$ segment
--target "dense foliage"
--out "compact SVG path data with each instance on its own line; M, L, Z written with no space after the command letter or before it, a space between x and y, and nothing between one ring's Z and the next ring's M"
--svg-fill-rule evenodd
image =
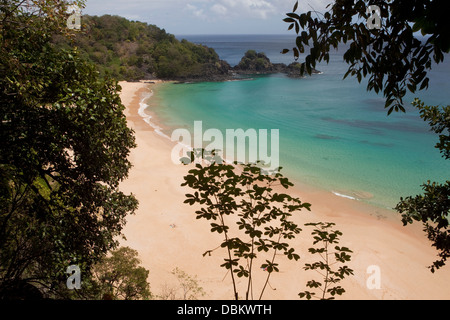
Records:
M288 65L281 63L272 63L268 57L262 52L257 52L254 50L248 50L237 65L233 68L233 72L238 75L259 74L284 73L290 77L296 78L297 77L302 77L305 75L301 74L302 64L298 62L294 62ZM313 68L311 73L319 73L321 72Z
M263 53L259 53L254 50L248 50L245 54L244 56L236 67L237 69L248 70L260 71L269 70L273 67L270 61L267 56Z
M100 17L83 15L82 20L82 28L75 39L75 45L79 47L86 57L97 65L103 75L108 72L112 77L121 80L136 80L157 78L168 79L189 79L212 77L219 77L227 75L229 67L227 63L221 60L214 50L205 46L197 45L185 40L179 41L172 35L154 25L128 20L122 17L106 15ZM57 38L58 43L66 43L65 39Z
M421 187L425 190L423 195L411 196L404 199L396 206L396 210L402 214L402 220L405 225L414 221L422 222L428 238L439 253L439 259L434 262L430 268L432 272L444 266L446 261L450 256L450 228L449 223L450 201L450 181L447 181L443 184L429 181ZM439 135L439 141L435 147L441 151L443 156L446 160L450 160L450 106L443 107L437 106L425 106L422 101L416 99L412 104L420 110L421 117L424 121L428 121L433 131Z
M281 168L269 171L262 169L263 163L259 162L243 164L236 162L228 164L213 150L195 149L179 161L186 165L195 164L195 168L189 171L182 186L188 187L195 192L186 195L185 203L199 206L196 211L197 219L204 219L210 222L211 232L223 236L223 241L216 248L206 251L203 256L209 256L220 250L224 255L224 263L220 266L226 269L232 280L234 298L247 300L262 299L270 283L272 275L281 271L279 260L300 261L300 255L291 242L303 231L295 221L302 210L310 211L312 205L281 191L294 187L292 183L280 173ZM320 287L322 293L319 299L332 299L346 292L338 283L347 276L353 275L353 270L346 266L334 267L337 262L343 264L351 260L351 250L337 245L342 234L339 230L329 230L335 223L311 223L304 226L316 226L312 234L314 240L313 245L320 243L322 248L313 247L308 250L312 254L320 254L322 261L305 265L305 270L314 270L323 276L323 283L314 280L308 281L307 286L315 289ZM307 291L298 295L311 299L316 293ZM263 276L254 271L259 267L267 274ZM240 295L243 290L245 294Z
M71 36L66 27L67 1L39 1L27 2L11 0L2 2L0 9L0 175L0 298L59 297L65 292L59 290L67 278L66 270L69 265L78 265L84 277L89 276L90 268L110 250L115 248L127 215L136 210L137 202L133 196L123 194L118 188L119 184L127 175L131 165L127 158L135 143L132 130L128 128L119 94L120 88L115 80L100 77L94 66L81 58L79 52L71 48L63 49L52 42L52 35Z
M84 282L82 290L76 293L84 299L99 300L147 300L151 298L150 287L147 281L149 271L140 265L141 262L138 257L138 252L128 247L123 247L112 251L109 255L104 257L101 261L93 266L91 279Z

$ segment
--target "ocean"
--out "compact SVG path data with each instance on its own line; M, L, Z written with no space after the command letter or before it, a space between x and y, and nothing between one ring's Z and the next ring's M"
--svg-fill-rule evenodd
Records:
M450 58L430 71L430 89L405 97L407 112L387 115L382 95L366 91L366 82L358 83L355 78L342 79L348 67L342 59L343 50L332 52L329 64L320 64L316 67L322 74L294 80L282 74L256 75L245 81L210 82L183 84L167 84L160 87L147 103L158 100L158 108L152 110L167 128L163 135L171 136L171 130L182 127L193 131L194 121L202 121L204 129L215 128L225 133L226 129L279 129L280 166L284 168L281 172L294 183L299 182L316 187L339 196L385 208L394 208L401 198L422 193L421 185L428 180L442 182L449 179L450 162L443 159L435 146L439 139L410 104L415 97L420 97L428 105L447 105L450 101L449 79L450 71ZM176 37L215 48L220 58L235 66L247 50L252 49L266 54L273 63L294 63L292 54L283 55L279 53L285 48L292 48L295 39L294 34L280 35L201 35Z

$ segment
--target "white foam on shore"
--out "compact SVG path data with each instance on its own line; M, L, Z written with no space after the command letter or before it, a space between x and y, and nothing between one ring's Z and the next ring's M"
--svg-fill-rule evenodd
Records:
M360 200L356 198L348 195L343 194L333 191L332 192L332 193L339 197L345 198L353 200L355 200L359 201Z
M165 138L182 146L187 150L193 151L194 150L191 145L184 144L178 141L174 140L170 137L164 133L162 132L162 128L158 126L151 121L152 120L152 116L147 114L145 110L150 106L145 102L153 96L153 90L149 93L144 95L141 100L139 104L138 114L142 117L144 121L152 127L156 133L164 138ZM223 159L225 163L233 164L234 161L231 161L227 159Z
M170 140L171 140L171 138L162 132L162 128L154 124L151 120L152 120L152 116L149 115L144 111L150 106L145 102L153 96L153 91L151 91L151 92L145 95L144 95L139 104L138 114L142 117L144 121L152 127L157 134L161 136Z
M145 109L149 106L145 103L145 101L153 96L153 91L150 91L150 92L144 95L139 103L140 107L138 111L138 113L141 117L145 119L149 117L150 116L145 113Z
M160 136L170 141L182 146L185 150L193 151L193 147L183 143L179 141L174 140L170 137L161 131L163 129L152 122L152 116L147 114L145 110L150 106L145 102L153 96L153 91L151 91L151 92L145 95L144 95L139 104L139 108L138 113L143 119L147 124L153 128L155 133L156 133Z
M252 81L255 79L253 78L243 78L241 79L233 79L225 80L225 82L235 82L248 81Z
M143 96L139 104L138 114L142 117L145 122L152 127L157 134L164 138L169 140L169 141L177 143L179 145L183 146L184 150L193 151L194 149L192 146L182 143L179 141L174 140L166 134L162 132L162 128L158 126L152 122L152 116L147 114L145 110L150 106L145 102L153 96L153 90ZM223 150L219 150L218 154L222 159L225 164L234 165L235 160L230 160L223 156Z

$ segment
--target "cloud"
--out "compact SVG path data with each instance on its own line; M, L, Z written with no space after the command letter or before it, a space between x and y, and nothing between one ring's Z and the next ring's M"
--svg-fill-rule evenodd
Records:
M269 32L277 32L285 30L285 25L282 21L286 13L292 10L296 0L165 0L108 0L107 7L104 0L88 0L84 14L102 15L107 14L115 14L136 20L158 25L173 33L183 34L194 33L224 33L234 33L247 32L254 33ZM312 10L323 11L328 3L335 0L300 0L299 5L299 11L304 12Z
M211 7L211 11L219 15L219 16L223 16L227 14L228 12L228 8L221 4L216 4Z
M226 20L232 19L235 20L247 18L254 19L267 19L270 15L272 13L276 12L276 7L266 0L219 0L215 1L192 1L184 6L193 17L205 19L209 21Z
M220 0L212 7L217 9L219 7L221 8L221 13L226 12L230 12L234 18L248 18L267 19L267 18L271 12L275 12L275 7L269 2L265 0ZM217 12L217 10L212 11Z
M275 16L279 16L291 10L295 3L295 0L218 0L214 1L206 0L199 0L195 1L191 1L185 5L189 12L195 17L200 18L200 17L209 21L226 20L238 20L247 19L266 20ZM309 0L307 1L301 1L299 8L303 12L311 10L323 11L328 3L335 1L333 0ZM177 2L177 0L172 1Z
M186 8L197 18L205 19L206 17L206 15L204 13L204 9L198 7L187 3Z

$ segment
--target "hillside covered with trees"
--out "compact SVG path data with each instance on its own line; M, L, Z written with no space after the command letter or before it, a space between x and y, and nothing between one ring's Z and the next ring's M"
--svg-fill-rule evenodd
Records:
M102 74L108 73L116 79L133 81L134 80L158 78L165 79L188 79L206 78L219 80L224 77L228 76L229 65L224 61L220 60L218 54L212 49L205 46L194 44L185 40L180 41L166 31L155 26L140 22L131 21L118 16L105 15L100 17L83 15L82 24L82 29L74 39L74 43L87 58L96 64ZM69 46L66 39L59 37L55 41L59 45L63 44Z

